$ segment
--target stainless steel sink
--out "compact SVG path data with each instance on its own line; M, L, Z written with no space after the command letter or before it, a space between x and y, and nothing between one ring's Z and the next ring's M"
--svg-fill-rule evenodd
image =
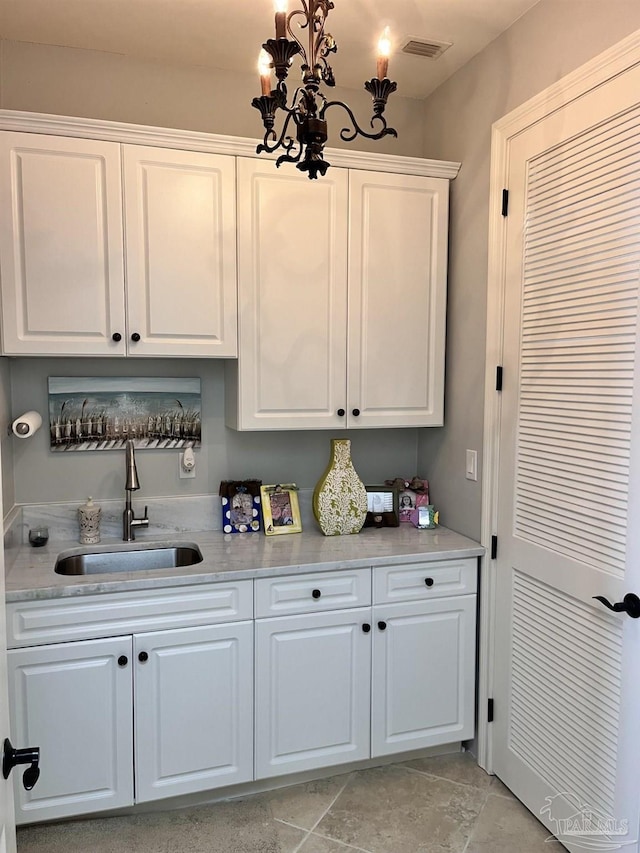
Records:
M95 549L90 551L64 553L59 556L55 565L55 572L64 575L80 575L155 570L190 566L200 563L203 559L199 547L193 543L180 543L179 545L161 546L151 544L132 548Z

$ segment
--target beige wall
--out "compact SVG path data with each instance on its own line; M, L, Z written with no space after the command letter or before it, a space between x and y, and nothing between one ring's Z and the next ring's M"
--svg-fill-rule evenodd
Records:
M431 481L432 500L441 508L443 524L478 539L481 521L481 480L475 483L465 480L465 449L477 449L481 456L483 431L484 373L491 123L640 27L640 4L635 0L543 0L437 90L425 103L425 157L462 161L462 170L452 185L445 427L420 431L418 467Z
M250 106L252 98L260 94L257 74L248 73L243 75L199 67L167 65L104 52L6 41L0 43L0 108L93 118L254 138L260 135L261 121L258 112ZM388 120L398 131L398 139L388 138L375 142L360 140L350 146L341 142L338 135L344 115L338 109L327 112L331 146L410 156L422 156L424 128L421 119L421 102L396 95L390 100L387 112ZM371 97L363 90L343 90L335 88L336 97L347 101L365 128L371 114Z

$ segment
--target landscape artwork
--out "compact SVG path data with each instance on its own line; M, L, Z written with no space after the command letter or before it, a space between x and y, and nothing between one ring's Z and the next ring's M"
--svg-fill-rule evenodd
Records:
M110 450L121 450L128 439L133 440L136 450L199 447L201 443L201 387L199 378L62 377L48 377L50 449L55 452Z

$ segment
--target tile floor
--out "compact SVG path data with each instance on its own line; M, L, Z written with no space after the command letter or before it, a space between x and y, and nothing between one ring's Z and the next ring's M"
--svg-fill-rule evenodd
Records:
M102 818L28 827L18 829L18 853L516 853L559 853L565 849L555 841L547 841L549 834L497 779L484 773L468 753L417 760L338 776L210 806L124 817Z

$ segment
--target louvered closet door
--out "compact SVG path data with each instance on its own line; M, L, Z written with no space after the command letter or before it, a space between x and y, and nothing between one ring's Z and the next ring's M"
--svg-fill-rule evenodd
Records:
M512 140L509 151L510 168L506 298L504 314L505 364L501 422L499 491L494 764L499 776L570 850L615 849L610 844L624 844L624 851L637 851L640 756L640 619L610 612L592 598L600 594L617 603L629 592L640 593L640 400L638 350L640 228L640 72L636 69L589 93Z

